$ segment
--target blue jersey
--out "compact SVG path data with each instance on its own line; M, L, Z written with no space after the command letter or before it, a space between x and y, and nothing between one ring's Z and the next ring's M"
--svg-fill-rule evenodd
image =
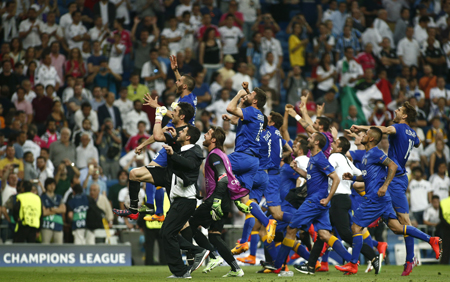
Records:
M286 143L286 142L282 137L279 130L277 129L273 126L269 126L265 136L263 137L267 140L269 148L269 157L271 161L271 165L270 168L273 169L278 169L280 168L281 158L282 160L283 147Z
M50 215L43 217L43 221L42 228L46 229L50 229L56 231L62 231L63 227L63 221L62 214L52 214L54 215ZM44 207L49 208L55 208L59 207L62 201L62 196L57 194L52 198L51 198L45 193L44 192L41 196L41 200Z
M197 97L192 93L190 93L190 94L180 98L179 99L177 102L177 103L184 102L188 103L192 105L194 109L194 115L190 121L188 122L192 125L195 126L195 119L197 107ZM171 119L167 125L168 126L174 127L173 123L172 125L172 121Z
M268 131L266 128L266 130L262 132L263 138L260 138L260 143L259 141L260 146L259 151L259 169L266 170L270 168L271 162L270 158L269 157L269 144L265 137Z
M357 150L353 151L349 151L351 156L353 160L353 164L354 164L356 168L361 169L361 166L364 155L367 152L364 150Z
M321 201L320 200L328 197L328 175L335 171L334 167L330 164L322 150L315 155L310 157L307 168L307 195L306 200L317 202Z
M396 134L389 135L389 146L388 155L391 160L395 162L398 166L397 170L396 175L398 175L406 173L405 165L408 160L410 153L414 146L418 146L420 142L415 131L406 124L402 123L392 125L396 130Z
M385 202L390 201L389 191L387 191L384 197L379 197L377 194L378 191L384 183L387 175L387 171L386 166L382 164L387 158L387 157L383 151L376 147L374 147L365 153L364 156L361 167L362 175L364 180L365 186L365 195L364 197L372 200L378 202Z
M83 194L78 194L68 201L67 206L68 210L73 212L72 226L72 230L80 229L82 228L86 228L86 221L87 211L89 208L89 201L87 195Z
M293 170L290 166L290 164L285 163L281 168L280 173L281 179L280 188L279 186L280 192L280 197L281 201L283 201L290 190L296 188L296 181L299 177L298 173Z
M243 114L243 118L239 119L236 131L235 151L240 152L251 151L253 154L258 155L260 146L260 140L264 124L264 117L261 111L251 106L242 109Z

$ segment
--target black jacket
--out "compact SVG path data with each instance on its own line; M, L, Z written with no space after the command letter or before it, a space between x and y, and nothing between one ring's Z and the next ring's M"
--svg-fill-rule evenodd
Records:
M110 30L114 30L114 21L116 17L116 9L115 5L109 2L108 3L108 25L110 29ZM93 10L94 16L94 17L101 16L100 1L96 3L95 2Z
M98 112L97 114L98 118L99 126L103 125L105 119L108 118L112 118L109 111L108 110L106 104L104 104L98 108ZM115 106L113 106L113 110L115 115L115 129L122 127L122 120L121 115L119 109Z
M172 173L179 177L183 180L184 186L188 186L192 184L196 184L199 175L200 167L204 158L203 154L203 150L196 143L193 147L187 150L178 152L174 152L173 156L168 156L168 171L171 179Z

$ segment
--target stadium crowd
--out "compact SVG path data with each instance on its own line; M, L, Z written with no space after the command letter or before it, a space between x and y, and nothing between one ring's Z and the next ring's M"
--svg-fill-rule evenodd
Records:
M1 240L18 242L36 240L23 238L14 226L21 217L20 209L15 203L20 194L32 191L42 198L44 221L28 227L40 229L40 242L91 244L95 242L93 230L117 223L125 224L129 229L143 227L152 243L162 222L145 223L114 217L112 208L123 209L129 205L128 174L130 170L148 164L162 147L158 142L147 146L139 156L135 154L136 147L151 136L155 122L155 109L145 104L143 98L148 93L169 109L177 99L179 85L168 56L176 55L179 73L193 76L195 83L191 90L197 99L195 126L203 133L197 144L201 145L211 125L222 126L226 133L225 150L229 154L234 150L235 127L222 117L230 101L239 91L243 82L249 82L249 90L258 87L268 95L264 111L267 116L273 111L284 114L286 104L292 104L300 115L300 97L308 96L307 111L313 122L318 115L328 117L341 136L349 138L352 150L356 150L353 137L345 130L354 125L391 126L395 110L407 100L417 110L417 120L412 126L421 142L420 146L411 150L408 163L410 216L414 226L426 224L431 232L440 234L439 202L449 197L450 187L449 169L450 157L448 134L450 130L450 58L450 0L349 0L345 1L325 0L261 1L252 0L204 1L174 0L83 0L67 1L45 0L1 1L0 143L1 210L2 220ZM288 128L291 137L307 134L301 124L290 118ZM236 209L228 223L243 224L243 215ZM386 136L378 147L387 154L389 144ZM143 186L139 196L142 202L146 194ZM376 237L383 242L381 225ZM204 187L204 180L201 176L197 185Z

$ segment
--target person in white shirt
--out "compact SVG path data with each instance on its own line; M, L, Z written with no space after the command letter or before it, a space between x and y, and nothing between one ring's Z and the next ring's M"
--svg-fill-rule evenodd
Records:
M381 8L378 12L378 16L374 21L373 25L376 30L377 28L377 30L382 38L386 37L390 39L392 49L393 47L394 49L394 39L392 30L391 30L386 21L387 21L387 17L388 15L386 10L382 9Z
M76 11L77 9L76 3L74 2L73 2L69 4L68 8L68 12L62 16L61 17L59 23L60 26L63 30L64 31L71 25L73 21L72 18L72 13Z
M36 94L31 88L31 82L27 79L26 79L22 81L21 85L25 90L25 100L31 103L32 103L33 99L36 98ZM17 96L17 92L15 92L12 97L11 100L12 103L16 102L18 98Z
M345 86L354 87L358 79L362 78L364 74L363 70L360 64L356 62L353 58L353 49L350 47L346 47L344 52L344 56L337 64L337 71L340 76L340 86L343 87ZM344 62L349 66L345 71L344 66Z
M57 92L59 88L61 83L60 79L56 70L54 66L51 65L51 57L49 52L47 52L43 54L42 63L38 70L36 75L35 76L35 84L42 84L45 89L48 85L52 85L55 89Z
M117 34L114 34L114 42L111 47L111 51L108 64L110 67L111 71L115 73L120 75L123 74L123 66L122 62L126 48L125 45L121 44L121 36L119 33L115 33Z
M275 57L273 53L269 51L266 55L266 59L264 63L262 64L260 68L260 72L261 76L265 76L266 74L269 78L269 82L268 86L273 89L278 89L280 88L281 78L284 76L282 70L278 68L276 64L274 63Z
M439 196L434 195L432 198L431 202L431 206L430 206L424 211L423 216L423 223L429 227L428 231L430 231L434 229L440 222L439 210L440 204L440 200Z
M77 158L76 159L76 165L78 169L81 169L87 167L87 163L89 159L93 158L98 162L99 158L98 151L96 147L91 144L91 135L87 132L83 132L80 139L81 143L76 149Z
M362 45L365 46L369 43L371 43L373 47L373 53L378 55L382 48L380 46L380 42L381 44L383 38L380 34L378 30L372 25L366 29L361 35Z
M194 34L196 30L193 24L190 23L191 13L188 11L184 11L182 15L182 22L178 25L178 29L179 29L182 35L181 46L181 50L185 50L187 48L193 48L194 44L196 44L195 40L194 39Z
M94 21L94 27L93 27L88 31L91 41L92 42L96 41L100 42L101 47L102 46L107 43L103 40L107 37L108 31L108 26L102 24L102 19L99 15Z
M301 139L296 142L294 140L294 144L292 148L293 149L293 153L296 157L292 163L290 164L291 168L292 168L296 171L299 169L306 171L309 162L309 158L307 155L308 151L309 151L308 147L308 143L305 139ZM303 185L306 181L306 179L299 175L299 177L297 181L297 187L299 187Z
M427 30L429 23L430 19L426 16L424 16L419 19L419 23L414 27L414 39L420 44L421 44L427 40L428 36Z
M129 25L130 23L130 18L129 11L133 10L131 5L130 0L109 0L109 2L115 5L116 11L116 19L124 18L124 25Z
M144 121L146 124L146 131L148 132L150 129L150 122L146 113L142 111L142 102L139 100L135 100L133 103L134 108L135 109L126 114L124 118L123 125L123 130L124 134L128 137L136 135L138 132L137 125L139 121Z
M223 44L223 55L236 55L239 53L239 49L245 40L244 36L240 28L234 26L234 15L228 14L225 20L225 26L220 27L219 30Z
M83 50L83 41L86 40L90 40L89 35L87 32L87 30L81 21L81 12L77 11L76 11L72 13L72 20L73 20L72 24L67 27L66 30L66 37L69 49L78 48L79 50Z
M238 72L233 76L230 78L233 80L232 89L238 91L243 88L242 87L242 83L244 82L248 82L249 88L249 89L253 89L251 78L248 74L248 67L246 63L242 62L243 63L239 63L237 70Z
M222 126L223 122L222 115L227 114L226 108L230 101L230 94L228 90L226 89L221 89L220 92L220 99L217 100L206 108L205 110L213 113L215 116L216 125L218 126ZM251 89L253 88L248 88Z
M2 25L4 36L4 42L10 42L12 38L14 38L18 36L16 21L16 15L17 9L16 11L17 6L15 2L11 1L6 3L5 7L5 11L1 18L2 18Z
M38 158L37 156L36 167L37 165L38 178L41 184L44 185L45 181L48 178L52 178L53 176L53 172L46 166L47 161L44 157L40 156ZM46 191L42 191L42 186L40 185L37 186L38 190L38 195L42 195L41 194Z
M222 127L226 134L226 136L224 144L225 153L228 155L234 152L235 145L236 133L230 130L231 129L231 125L230 121L226 120L223 120L222 123ZM220 116L219 119L222 119Z
M436 81L437 86L431 89L430 90L431 109L433 109L437 107L437 105L439 98L444 98L447 102L447 104L450 100L450 91L445 88L446 81L445 83L445 78L441 76L440 75L437 79L437 83Z
M433 175L430 179L432 190L428 195L428 198L430 202L433 195L439 196L440 199L444 199L450 196L449 192L450 182L450 178L446 175L447 169L447 165L444 161L443 163L440 163L438 169L438 173Z
M271 51L274 56L274 63L279 69L281 66L282 61L283 63L283 54L280 42L279 40L274 38L272 29L268 28L267 27L264 31L264 35L261 39L261 47L260 45L261 53L261 63L265 63L267 53Z
M116 106L119 110L120 111L122 120L124 120L125 116L130 112L133 110L133 102L127 98L128 94L127 88L122 88L119 93L120 97L120 98L114 101L113 106Z
M175 16L177 20L181 22L182 20L183 13L186 11L191 12L192 10L192 5L190 0L180 0L180 4L176 6L175 11Z
M47 15L47 23L43 25L42 33L46 33L50 35L49 42L48 44L50 45L54 42L56 41L60 41L64 40L64 33L62 28L55 22L56 18L56 16L55 12L49 12Z
M1 188L1 195L2 203L1 201L2 206L5 206L6 202L8 201L10 197L17 194L17 188L18 178L17 174L13 173L13 167L5 169L3 178L8 180L6 181L2 181Z
M125 187L120 190L118 194L118 198L119 204L121 209L125 209L125 208L130 206L130 202L129 189L128 187ZM118 217L118 223L125 224L130 229L135 228L133 227L137 226L137 220L132 220L124 217ZM138 197L139 201L138 208L140 208L142 204L142 203L146 202L144 200L146 196L146 194L145 190L141 187L139 191Z
M149 58L151 59L143 64L140 76L145 81L145 85L150 89L154 89L158 91L158 95L162 96L161 95L165 88L165 83L164 81L166 77L167 72L167 68L166 64L159 62L158 57L158 49L152 49L151 48Z
M169 44L168 45L170 52L171 55L176 55L179 50L180 52L180 42L182 38L182 34L180 30L177 27L177 19L173 17L169 19L169 26L168 28L164 28L161 34L161 38L162 40L166 40Z
M40 34L43 27L43 23L37 19L37 12L33 6L28 11L28 19L21 22L19 26L19 36L22 40L23 49L25 50L31 47L40 46L41 44Z
M420 166L412 168L412 175L413 179L409 183L408 189L410 196L410 210L413 214L415 219L417 220L418 224L423 224L423 214L425 210L429 205L429 199L428 195L432 190L431 185L429 181L423 179L423 172Z
M76 129L80 129L83 128L82 125L84 119L89 119L91 122L91 127L94 132L97 132L99 128L98 119L97 113L93 110L89 102L84 102L81 106L81 108L75 112L74 120L75 120Z
M243 27L244 33L246 38L250 39L252 36L252 32L251 28L257 19L257 15L261 14L261 6L259 1L249 0L237 0L238 4L238 11L242 13L244 17L244 23Z
M409 26L408 26L406 30L406 37L400 40L397 47L397 54L401 62L402 66L406 66L409 67L413 65L418 67L419 59L421 55L419 43L413 38L414 32L414 28Z

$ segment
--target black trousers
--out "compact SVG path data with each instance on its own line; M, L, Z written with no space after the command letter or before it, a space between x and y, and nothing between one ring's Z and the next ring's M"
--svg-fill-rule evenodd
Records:
M161 229L160 234L164 247L167 263L172 274L179 276L184 275L189 268L183 263L180 251L180 245L178 239L178 234L195 211L197 201L195 199L175 198L171 205Z
M157 241L159 250L159 255L158 253L159 260L159 264L162 265L168 264L166 262L163 243L160 237L160 229L150 229L146 228L145 231L145 249L146 255L145 264L148 265L155 265L154 257L155 247L154 248L156 240Z
M19 228L18 229L16 233L15 231L13 242L16 243L36 243L36 237L38 230L37 228L26 226L19 224Z
M443 251L442 256L440 262L440 264L444 264L448 265L450 262L450 226L447 225L449 224L443 223L442 226L442 243Z
M350 226L350 216L349 211L351 208L351 200L349 195L345 194L338 194L333 196L331 200L331 206L329 212L331 225L336 229L341 239L350 245L352 244L353 235ZM372 260L376 255L373 249L372 249L366 244L364 244L361 249L361 252L367 259Z

